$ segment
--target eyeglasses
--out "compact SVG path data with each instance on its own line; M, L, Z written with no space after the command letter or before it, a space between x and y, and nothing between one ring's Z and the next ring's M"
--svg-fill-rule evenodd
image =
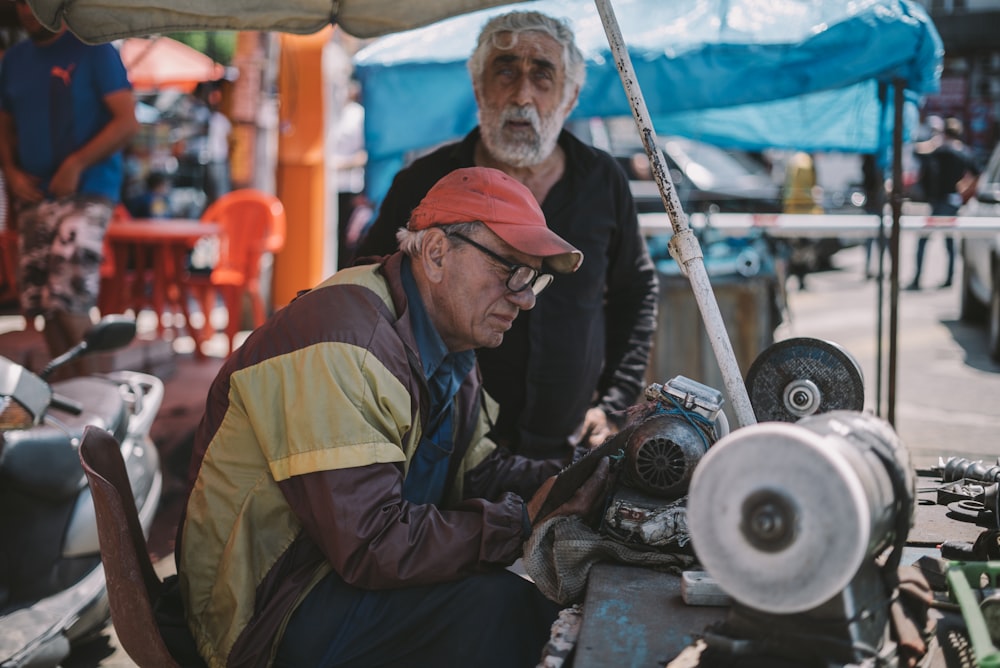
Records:
M520 292L530 287L534 294L538 295L552 282L553 278L552 274L542 273L529 265L513 263L488 248L457 232L446 232L446 236L458 238L504 266L509 271L506 281L506 286L510 291L515 293Z

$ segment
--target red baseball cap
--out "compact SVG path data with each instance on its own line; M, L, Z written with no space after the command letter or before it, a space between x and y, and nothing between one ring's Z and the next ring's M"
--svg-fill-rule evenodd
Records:
M411 214L407 229L417 231L436 226L477 221L481 222L513 248L525 254L543 258L555 272L571 273L579 267L583 259L582 253L548 228L542 210L528 188L500 170L483 167L469 167L455 170L444 176L431 188Z

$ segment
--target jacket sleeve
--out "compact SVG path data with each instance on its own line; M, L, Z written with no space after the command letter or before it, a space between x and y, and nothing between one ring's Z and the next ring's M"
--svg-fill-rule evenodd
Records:
M607 415L623 410L636 401L642 390L657 320L658 278L639 225L635 205L623 173L618 168L617 186L611 189L617 199L620 235L609 251L610 256L605 297L606 347L604 369L598 384L598 405Z
M465 474L464 489L466 497L476 497L488 499L496 498L508 491L515 493L524 499L530 499L545 480L560 471L571 460L568 455L565 460L553 459L532 459L515 455L505 448L497 447L482 462Z
M495 503L470 498L453 509L444 510L432 505L411 504L402 499L402 476L395 464L372 464L367 466L310 473L291 477L279 483L283 493L302 524L306 533L320 548L334 569L350 584L367 589L384 589L451 581L492 566L507 566L519 556L525 536L523 500L515 494L505 494Z

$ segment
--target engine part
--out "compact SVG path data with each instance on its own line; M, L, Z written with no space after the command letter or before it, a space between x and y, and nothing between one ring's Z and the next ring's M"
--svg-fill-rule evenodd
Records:
M983 597L979 588L984 580L994 584L1000 581L1000 572L994 562L951 562L945 574L951 598L959 605L965 625L965 629L974 652L975 666L1000 666L1000 649L995 645L1000 639L1000 616L997 609L997 602L991 593Z
M663 385L653 384L646 388L647 404L634 414L625 440L619 480L602 517L600 532L619 542L664 551L692 554L686 520L685 497L695 468L709 448L729 430L722 411L723 398L720 392L682 376L677 376Z
M646 418L639 422L626 441L623 480L625 484L657 497L675 498L687 492L693 470L710 446L728 431L728 423L721 419L724 400L719 391L682 376L676 376L663 385L653 383L647 388L645 395L651 407Z
M686 516L685 498L669 500L652 497L626 487L621 487L614 494L605 512L600 529L601 533L621 543L668 552L692 554Z
M683 376L676 376L662 385L654 383L648 386L645 391L645 396L648 401L659 403L660 407L673 406L679 409L696 413L709 422L715 422L721 413L724 402L723 396L720 391Z
M715 440L714 435L703 426L675 414L664 413L645 419L627 439L623 472L623 482L651 495L668 498L680 496L686 493L695 467Z
M960 457L952 457L947 460L942 470L942 482L954 482L962 480L973 480L992 483L1000 481L1000 463L989 466L985 465L981 460L976 460Z
M947 504L948 516L953 519L977 524L989 529L1000 529L1000 483L993 483L982 487L982 491L971 498L958 499Z
M978 524L987 522L987 516L990 512L983 502L978 500L960 500L947 504L947 507L949 512L948 516L956 520Z
M656 383L649 385L645 391L647 403L631 407L627 425L599 446L565 468L558 475L539 512L539 517L544 517L570 498L594 471L600 459L606 456L617 457L628 452L640 463L631 465L634 484L676 496L686 492L692 470L703 452L723 433L728 433L728 425L721 410L724 401L719 391L678 375L662 385ZM670 418L644 428L634 440L633 435L649 420L660 416ZM670 436L659 438L662 433L675 434L677 441L672 441ZM693 437L702 440L703 449L694 444ZM661 432L663 425L670 425L669 432ZM689 430L683 438L679 435L685 430ZM674 426L671 421L676 421L680 426ZM684 444L678 447L677 440Z
M946 506L957 501L968 500L974 500L978 497L981 497L984 492L985 483L977 481L968 481L961 479L962 480L943 484L936 489L936 504Z
M758 422L794 422L806 416L837 410L862 410L864 406L864 383L861 367L847 351L833 342L807 337L799 337L776 342L763 351L754 361L747 373L746 386Z
M892 428L876 416L850 411L837 411L801 419L797 424L761 423L735 431L715 444L699 464L692 479L688 505L688 520L695 552L707 571L729 595L745 606L765 612L788 615L811 610L843 592L859 571L895 541L896 562L912 520L915 482L907 453Z

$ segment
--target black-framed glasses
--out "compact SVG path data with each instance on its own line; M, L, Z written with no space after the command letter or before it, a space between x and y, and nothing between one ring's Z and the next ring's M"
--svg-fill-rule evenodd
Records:
M508 271L506 286L510 291L517 293L530 288L535 295L539 294L553 281L553 275L546 273L542 273L529 265L514 263L499 255L493 251L460 233L446 231L446 236L458 238L504 266Z

